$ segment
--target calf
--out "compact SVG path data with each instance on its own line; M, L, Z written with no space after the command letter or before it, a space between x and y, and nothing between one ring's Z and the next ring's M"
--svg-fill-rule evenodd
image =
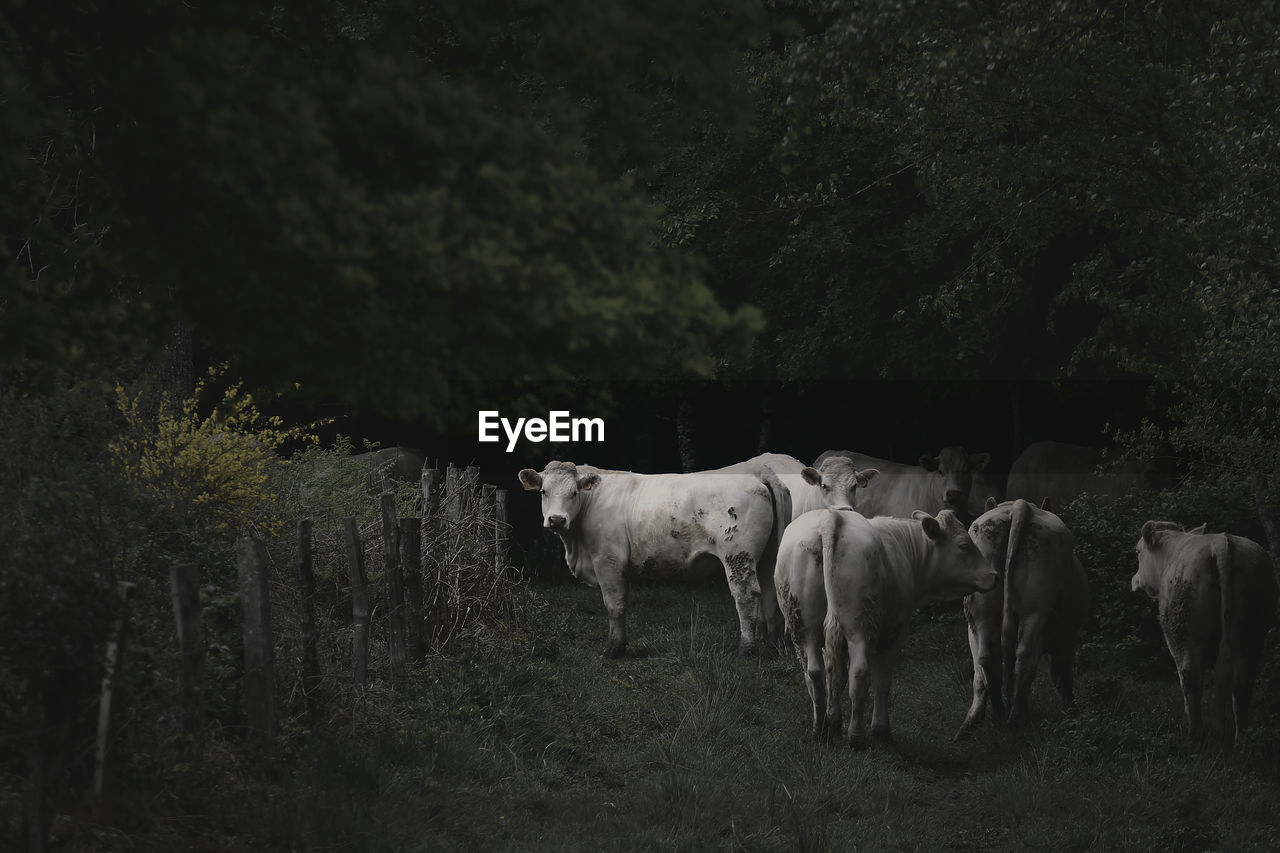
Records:
M1022 500L999 503L989 499L986 512L974 521L968 532L992 567L1003 573L1003 583L991 591L967 596L964 605L974 670L972 704L956 738L968 736L983 720L988 702L992 705L992 720L1004 722L1007 710L1010 725L1023 724L1028 717L1030 692L1040 656L1051 654L1051 675L1066 714L1074 714L1073 671L1079 631L1088 611L1088 585L1084 570L1074 553L1074 536L1057 515Z
M1272 560L1266 550L1247 538L1226 534L1206 535L1203 526L1189 532L1173 521L1146 521L1136 546L1138 567L1130 586L1158 600L1159 620L1181 684L1189 735L1194 741L1202 737L1201 698L1205 668L1215 667L1219 714L1226 743L1233 747L1247 722L1253 685L1260 667L1265 635L1275 618L1277 587Z
M934 517L919 511L910 519L882 517L869 520L853 511L817 510L795 519L783 535L774 579L781 609L806 673L807 687L813 706L813 735L820 740L834 735L841 726L841 697L846 677L853 706L846 740L854 749L865 749L864 711L869 691L874 688L872 735L891 741L888 702L893 664L907 636L910 615L917 606L928 601L960 597L972 591L992 588L999 577L987 564L954 513L946 509Z

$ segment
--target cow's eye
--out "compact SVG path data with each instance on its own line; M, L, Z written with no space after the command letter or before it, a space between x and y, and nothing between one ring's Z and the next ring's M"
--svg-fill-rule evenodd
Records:
M820 484L822 490L825 491L830 491L830 486L826 483L824 482Z
M539 489L539 494L545 498L546 494L545 489Z

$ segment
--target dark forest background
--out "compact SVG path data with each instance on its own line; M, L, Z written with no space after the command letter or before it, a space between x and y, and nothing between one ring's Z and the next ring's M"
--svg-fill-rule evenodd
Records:
M263 498L276 463L317 442L342 458L362 439L418 447L433 461L480 465L486 481L514 490L516 470L560 457L644 472L724 465L769 449L805 459L836 446L908 461L950 443L992 453L999 474L1031 440L1122 445L1176 459L1182 490L1159 508L1213 512L1216 522L1280 548L1280 10L1275 2L953 2L949 0L656 0L638 5L581 0L80 2L13 0L0 9L0 534L0 684L8 697L0 748L8 768L0 825L20 826L25 736L70 728L96 690L101 647L117 614L114 584L124 579L154 593L141 647L161 646L168 564L192 558L229 578L229 544L239 530L276 534L298 508ZM603 447L524 445L513 455L475 441L478 408L527 417L562 408L609 424ZM83 754L55 759L48 796L66 810L85 787ZM1137 536L1104 510L1079 517L1120 540ZM1118 605L1104 614L1116 636L1131 612ZM205 595L233 607L233 580Z

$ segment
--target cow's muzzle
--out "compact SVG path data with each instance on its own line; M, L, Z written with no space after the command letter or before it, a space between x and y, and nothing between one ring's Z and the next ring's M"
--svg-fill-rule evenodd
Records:
M567 518L562 515L549 515L545 521L545 527L550 530L558 532L562 532L567 529Z

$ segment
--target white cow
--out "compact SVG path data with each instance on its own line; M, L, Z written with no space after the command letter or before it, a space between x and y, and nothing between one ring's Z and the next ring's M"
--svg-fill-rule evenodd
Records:
M1265 636L1275 618L1277 586L1272 559L1266 550L1248 538L1226 534L1206 535L1203 526L1188 532L1175 522L1146 521L1136 548L1138 568L1131 581L1133 591L1141 590L1159 601L1159 620L1181 684L1189 735L1194 741L1202 737L1201 697L1205 669L1214 667L1220 718L1227 746L1234 746L1247 721L1253 685L1260 667Z
M849 458L857 469L875 468L880 476L859 495L857 510L866 517L881 516L909 517L917 510L932 514L948 508L969 518L989 495L976 495L976 506L970 506L974 475L984 470L990 462L990 453L967 453L963 447L949 446L942 449L937 456L921 456L918 465L903 464L850 451L828 450L819 456L814 465L820 465L829 458L839 456Z
M545 527L561 537L569 570L582 581L600 588L609 619L609 638L604 654L614 658L626 652L625 616L628 578L636 572L682 572L699 558L717 558L724 568L738 612L741 654L754 654L760 609L761 582L758 573L766 572L771 587L779 532L789 515L789 498L771 470L759 476L727 473L650 474L603 470L566 462L550 462L542 473L527 468L518 473L525 490L540 490Z
M1133 489L1142 487L1152 482L1156 471L1147 463L1129 459L1119 460L1100 473L1099 466L1104 462L1104 452L1099 448L1053 441L1044 441L1029 444L1011 464L1006 486L1006 495L1011 500L1021 498L1040 505L1048 497L1051 507L1061 510L1083 492L1118 497Z
M838 456L828 458L816 467L807 466L796 458L784 454L766 453L718 470L724 472L757 473L766 466L774 471L791 495L792 519L812 510L825 508L838 509L856 508L858 488L865 489L880 473L874 469L858 470L850 459Z
M911 612L922 603L960 597L972 591L992 588L999 578L969 538L956 514L946 509L934 517L919 511L910 519L879 517L868 520L855 511L815 510L795 519L784 532L774 578L786 624L806 672L807 688L813 704L813 732L816 740L833 736L841 726L841 693L847 676L853 706L846 740L854 749L865 749L864 709L870 687L874 687L872 734L880 739L892 740L887 709L893 665L907 635Z
M968 532L992 566L1003 574L1003 584L988 592L967 596L964 605L974 669L972 704L956 738L963 738L982 722L990 701L993 721L1007 722L1018 726L1028 718L1030 692L1040 656L1051 654L1050 673L1065 712L1074 715L1073 676L1078 634L1088 612L1088 584L1083 568L1074 553L1074 536L1057 515L1022 500L1000 503L990 500L986 512L973 522Z

